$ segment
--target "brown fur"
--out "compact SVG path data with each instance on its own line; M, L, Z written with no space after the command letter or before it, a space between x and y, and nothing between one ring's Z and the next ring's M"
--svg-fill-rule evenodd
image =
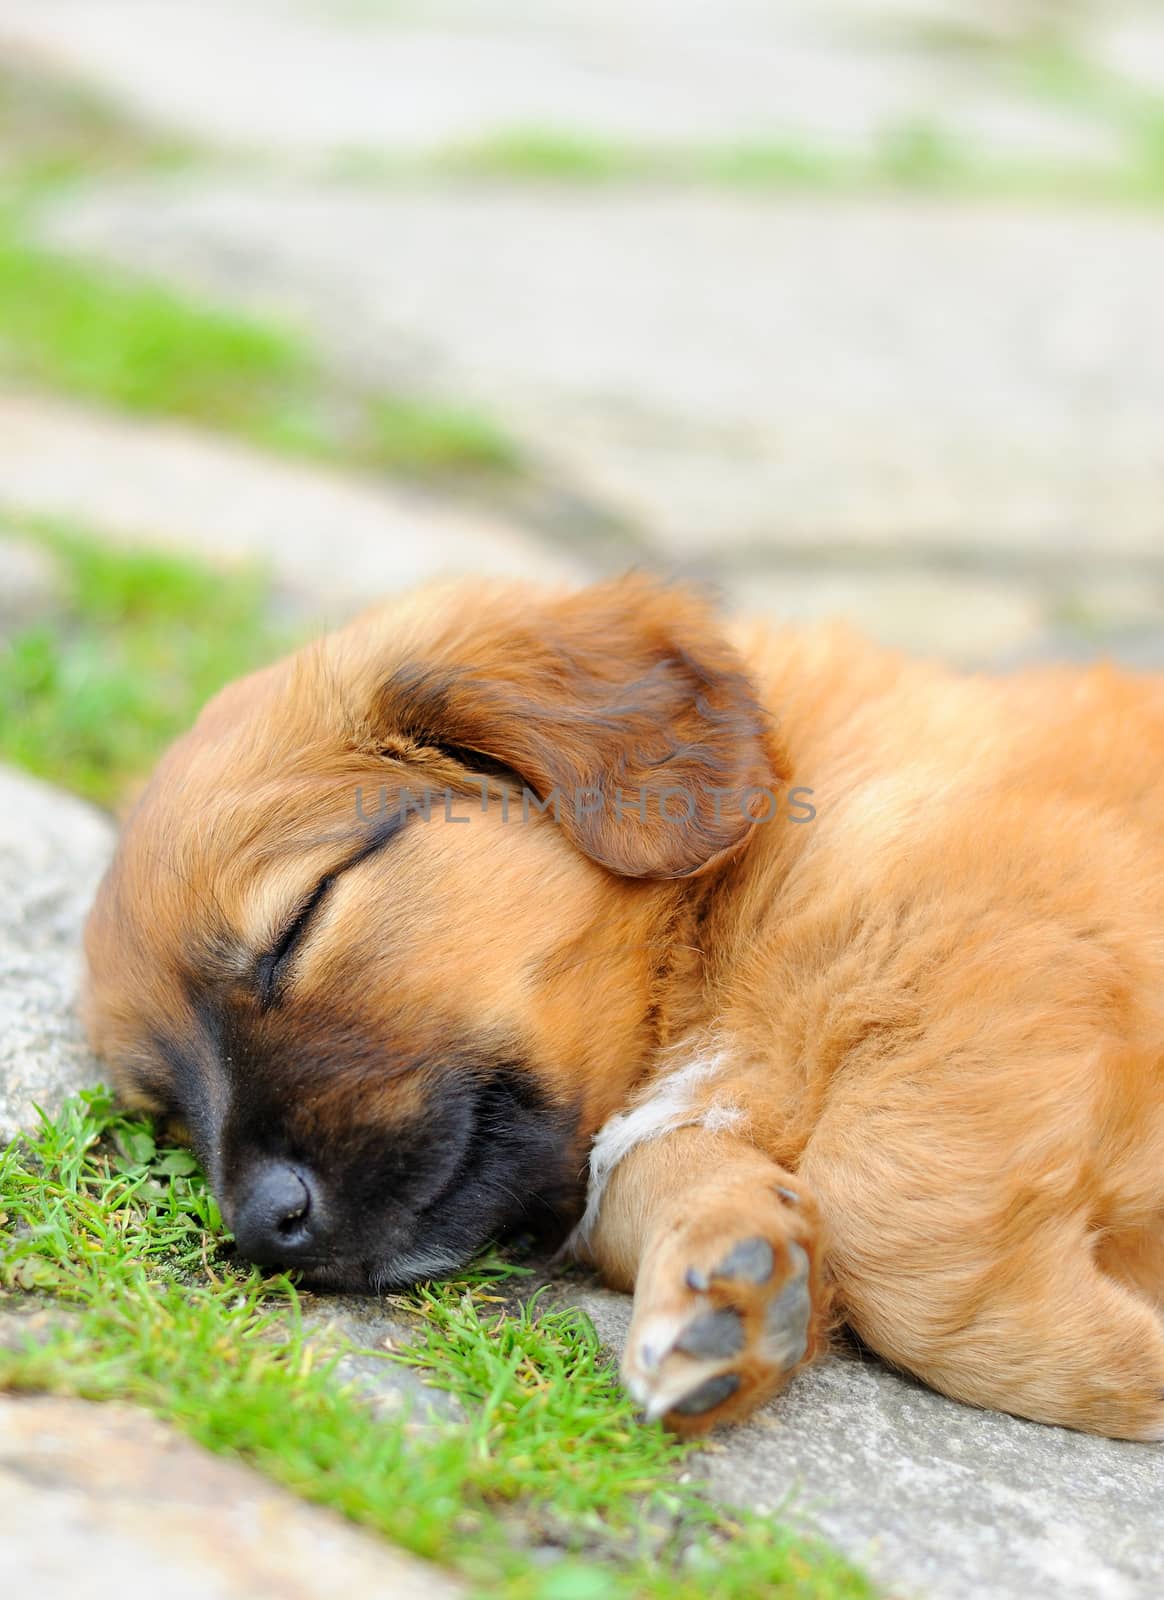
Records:
M637 1146L613 1172L590 1247L609 1281L637 1289L630 1366L650 1326L692 1314L691 1271L708 1271L737 1237L769 1240L779 1269L766 1285L712 1282L707 1303L739 1313L746 1336L734 1395L678 1428L705 1427L746 1413L788 1376L764 1356L763 1321L801 1246L810 1259L809 1360L842 1316L874 1350L950 1395L1045 1421L1131 1438L1164 1438L1164 686L1104 666L991 679L908 662L835 629L723 628L686 592L633 579L568 596L511 585L441 586L387 605L290 660L227 689L164 760L130 821L88 927L90 1029L130 1101L181 1114L230 1213L237 1166L258 1137L236 1109L254 1089L295 1148L326 1167L353 1129L380 1139L432 1116L456 1074L502 1053L562 1117L572 1174L596 1130L668 1072L672 1047L713 1035L725 1061L697 1107L730 1106L734 1125L682 1126ZM364 838L353 799L429 783L463 798L467 822L415 820L331 885L277 1005L254 1000L254 963L302 898ZM655 790L663 784L697 795L690 820L591 813L571 801L576 789ZM811 788L816 819L756 821L752 802L711 807L711 790ZM539 795L565 790L563 813L502 822L499 801L521 780Z

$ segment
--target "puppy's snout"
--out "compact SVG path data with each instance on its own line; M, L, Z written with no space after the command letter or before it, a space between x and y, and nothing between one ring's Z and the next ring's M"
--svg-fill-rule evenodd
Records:
M268 1163L254 1170L241 1186L235 1205L234 1228L235 1241L240 1253L257 1264L293 1266L298 1260L312 1255L319 1245L320 1203L316 1182L310 1174L281 1163Z

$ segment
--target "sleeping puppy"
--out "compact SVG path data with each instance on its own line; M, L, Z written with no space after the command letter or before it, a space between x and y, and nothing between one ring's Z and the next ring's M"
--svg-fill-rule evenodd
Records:
M910 663L836 629L723 628L694 595L635 577L572 594L481 582L442 585L394 602L220 694L163 760L128 822L87 927L89 1027L126 1100L184 1124L244 1254L322 1285L377 1291L450 1270L510 1226L569 1228L609 1282L636 1293L623 1380L648 1414L685 1433L743 1417L814 1357L840 1319L884 1357L953 1397L1051 1423L1139 1440L1164 1440L1164 685L1102 667L991 680Z

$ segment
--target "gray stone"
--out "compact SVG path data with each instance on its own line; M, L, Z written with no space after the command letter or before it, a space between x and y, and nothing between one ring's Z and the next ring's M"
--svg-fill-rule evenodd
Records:
M900 571L862 570L857 562L849 571L826 564L819 570L786 570L757 558L753 569L717 574L714 562L700 562L697 570L708 571L731 609L764 615L777 623L805 623L842 619L880 643L964 665L984 666L1039 650L1045 641L1049 600L1039 582L1025 576L926 571L921 561Z
M9 534L0 526L0 641L14 632L37 622L56 610L62 600L62 575L58 564L49 551L33 543Z
M42 1346L75 1326L78 1314L62 1302L47 1301L22 1291L0 1291L0 1352L10 1351L17 1352Z
M1119 78L1131 83L1139 90L1158 97L1164 95L1164 21L1158 3L1103 8L1092 21L1090 48L1096 60Z
M157 1594L175 1600L328 1600L339 1594L387 1600L445 1600L464 1591L448 1575L351 1526L340 1517L308 1505L239 1464L201 1450L144 1413L126 1407L52 1398L0 1399L0 1589L11 1595L71 1596L71 1600L121 1600L128 1595Z
M951 552L1005 572L1015 553L1046 571L1076 557L1104 567L1164 561L1163 319L1164 231L1151 216L888 202L855 203L723 193L601 189L564 193L463 185L371 192L355 187L186 181L114 186L63 205L47 223L53 241L157 273L209 294L291 312L353 373L483 405L559 477L643 532L661 555L708 566L782 564L789 554L844 565L847 551L915 565Z
M97 882L112 852L113 825L90 806L31 778L0 768L0 1143L35 1121L37 1104L51 1114L68 1094L99 1079L99 1071L85 1044L74 1008L80 975L79 931Z
M112 539L179 548L214 561L258 563L273 574L299 621L321 626L342 619L395 588L462 571L563 581L578 577L585 568L566 554L544 549L501 517L485 511L462 508L401 485L355 477L269 457L233 442L178 425L123 418L48 399L0 395L0 508L73 520Z
M1164 1590L1164 1548L1160 1519L1164 1496L1164 1447L1099 1439L962 1406L886 1369L874 1356L850 1353L825 1359L804 1372L748 1425L721 1433L697 1460L714 1495L728 1505L744 1505L822 1534L897 1594L940 1600L1156 1600ZM567 1297L590 1314L605 1345L620 1353L629 1326L630 1298L594 1288L571 1287Z
M416 1319L390 1304L369 1296L302 1294L301 1299L304 1328L321 1354L340 1352L336 1370L340 1380L352 1383L381 1418L405 1416L418 1426L431 1421L461 1420L465 1412L455 1397L424 1382L417 1370L388 1358L388 1352L400 1351L417 1342Z
M471 0L437 6L413 0L153 0L145 27L140 0L0 0L0 21L8 36L123 99L137 115L205 141L301 158L353 151L418 152L529 127L665 147L783 140L844 149L875 147L887 128L937 120L989 151L1102 162L1119 155L1115 136L1080 110L1024 98L969 52L929 52L916 33L928 15L982 28L973 6L864 6L857 0L759 5L753 0L630 0L608 3Z

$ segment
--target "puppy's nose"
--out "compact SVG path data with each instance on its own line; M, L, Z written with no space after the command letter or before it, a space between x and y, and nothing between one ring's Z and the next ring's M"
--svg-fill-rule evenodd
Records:
M257 1264L293 1266L296 1260L312 1253L315 1247L319 1216L318 1199L310 1175L282 1163L269 1163L255 1170L244 1183L236 1200L234 1222L235 1241L239 1252Z

